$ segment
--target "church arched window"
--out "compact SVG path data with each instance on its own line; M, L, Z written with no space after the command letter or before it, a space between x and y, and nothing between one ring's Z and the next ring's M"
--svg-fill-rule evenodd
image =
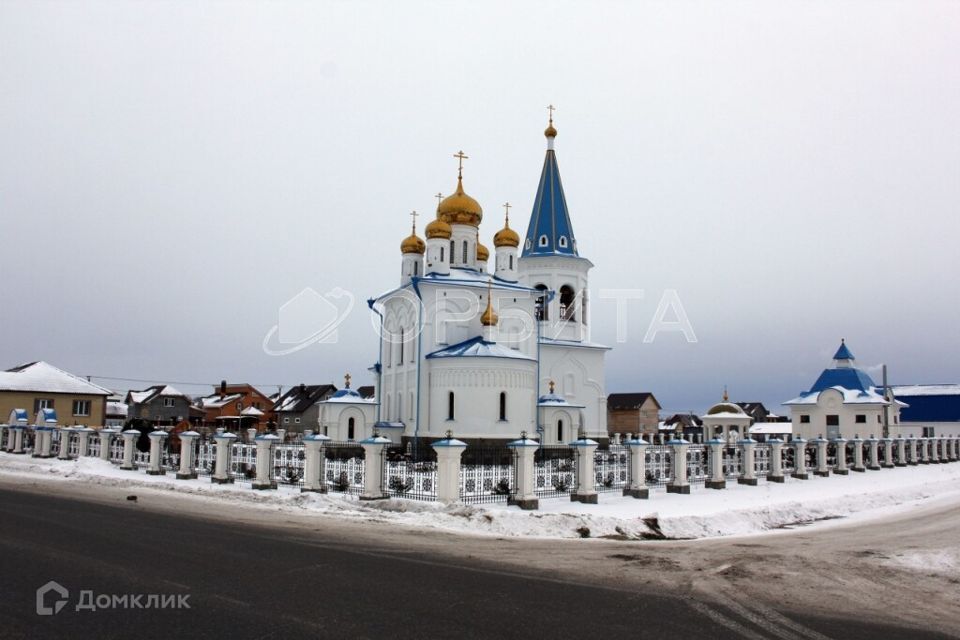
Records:
M468 247L468 241L464 239L462 246L463 263L468 263L468 258L469 254Z
M549 241L547 235L541 235L539 239L539 245L540 247L544 247L548 246Z
M539 294L536 300L535 312L537 320L541 320L544 321L549 320L547 297L546 293L547 289L546 285L542 284L537 284L534 288L538 290Z
M455 243L452 239L450 242L450 260L452 264L456 261L455 250Z
M453 391L448 392L448 415L447 420L455 420L455 396Z
M352 416L348 421L348 425L347 440L355 440L355 420Z
M443 262L445 258L444 257L444 247L442 246L438 249L440 250L440 254L439 256L440 262Z
M414 261L413 266L413 275L415 276L419 275L418 270L419 265L418 262Z
M562 320L576 321L575 296L573 288L568 285L563 285L560 289L560 312Z
M402 327L400 331L399 342L399 353L398 364L400 365L404 364L404 351L405 341L404 330Z
M502 391L499 395L499 421L507 421L506 412L507 411L506 404L506 393Z
M560 236L558 242L558 243L561 248L565 248L568 246L568 242L566 236Z
M563 419L557 421L557 443L564 443L564 428Z
M514 257L511 253L511 255L509 255L509 269L512 270L514 269Z

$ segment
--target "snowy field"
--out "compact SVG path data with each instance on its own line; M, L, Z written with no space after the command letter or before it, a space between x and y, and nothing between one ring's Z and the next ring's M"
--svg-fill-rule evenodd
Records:
M935 498L960 497L960 463L898 468L802 481L789 479L785 484L761 484L755 488L730 483L725 491L696 488L687 496L652 491L648 501L601 493L597 505L574 504L565 499L540 500L540 511L526 512L504 505L443 505L398 499L364 502L350 495L304 493L292 488L255 492L247 484L213 485L208 478L184 481L168 476L147 476L143 470L126 471L94 457L67 461L0 454L0 475L11 482L49 480L53 491L59 481L87 487L93 495L99 486L125 487L141 495L157 492L183 494L185 500L215 500L220 506L235 505L239 509L259 509L274 512L304 511L357 521L383 522L412 527L425 527L469 534L558 538L611 537L622 539L671 538L692 539L774 532L802 525L825 526L837 522L874 518L919 507ZM889 559L903 567L929 564L930 558L907 556ZM937 565L960 565L955 553L948 558L937 558Z

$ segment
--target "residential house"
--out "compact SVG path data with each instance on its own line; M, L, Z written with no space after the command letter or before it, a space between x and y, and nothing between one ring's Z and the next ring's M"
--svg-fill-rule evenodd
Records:
M375 399L375 385L362 385L364 386L357 387L356 392L365 400L370 400Z
M768 417L770 413L762 402L737 402L736 404L742 409L744 413L751 417L755 423L763 423L768 422Z
M125 396L115 393L107 398L106 409L106 417L104 426L109 427L122 427L127 423L128 406L124 401Z
M912 435L916 437L960 436L960 384L927 384L923 385L897 385L889 387L896 399L909 405L901 408L899 421L895 415L887 418L891 435L901 434L905 437Z
M658 433L659 413L662 407L651 392L637 392L635 393L613 393L608 395L607 402L607 423L608 433L634 434L641 433L646 437Z
M39 361L18 366L0 373L0 416L8 416L15 408L28 411L30 423L34 422L38 413L45 409L54 409L60 425L103 426L106 420L106 401L112 392L85 379L69 373L45 362Z
M249 384L228 384L224 380L213 394L199 399L197 406L204 411L204 424L211 426L220 426L234 430L241 428L261 428L274 421L273 403L268 396Z
M163 425L175 425L188 419L191 399L180 391L169 385L160 384L152 386L142 391L129 391L125 399L128 409L127 414L129 419L139 419L144 420L156 426Z
M271 409L276 413L278 427L285 429L289 432L302 432L307 429L317 432L319 428L319 408L316 403L328 399L337 389L333 384L312 385L299 384L280 396Z
M692 413L677 413L670 416L660 423L659 432L667 439L679 433L686 439L701 438L703 433L703 423L700 417Z

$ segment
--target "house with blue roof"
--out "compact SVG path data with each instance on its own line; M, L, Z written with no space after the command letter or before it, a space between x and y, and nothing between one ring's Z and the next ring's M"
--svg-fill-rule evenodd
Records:
M899 430L905 437L912 435L916 437L960 436L960 384L933 384L891 385L891 390L896 399L907 404L900 413Z
M554 146L557 133L551 116L545 134L547 146L525 236L512 229L509 203L504 205L504 224L493 236L493 256L481 240L482 206L464 189L464 153L454 154L460 164L454 193L438 199L436 217L425 226L425 240L417 235L416 213L410 234L401 243L400 286L368 301L379 328L378 360L374 366L376 405L365 408L375 412L374 427L392 439L442 439L448 431L466 441L513 440L525 432L547 443L570 442L582 432L600 441L608 438L604 366L607 347L591 342L589 308L586 293L591 262L580 254Z
M882 388L876 385L868 374L857 366L852 352L843 339L833 358L833 366L824 370L810 388L783 404L790 407L793 433L808 439L823 436L829 438L843 437L848 439L858 436L865 438L871 436L882 437L886 425L893 429L899 427L900 413L907 405Z

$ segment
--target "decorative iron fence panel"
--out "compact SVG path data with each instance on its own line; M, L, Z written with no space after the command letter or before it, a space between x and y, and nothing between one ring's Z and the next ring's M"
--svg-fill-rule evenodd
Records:
M836 466L837 462L837 448L836 444L831 442L827 445L826 462L828 468L833 470Z
M253 482L256 476L256 446L252 444L234 442L232 445L232 459L230 467L230 475L233 477L235 482Z
M782 472L785 474L793 474L796 470L795 455L795 450L793 446L782 446L781 453L781 458Z
M756 444L754 452L754 463L755 475L759 478L765 477L770 474L772 452L769 444Z
M87 456L92 457L99 457L101 450L101 442L99 436L95 434L88 437Z
M337 492L349 493L358 495L363 493L365 461L363 448L355 443L333 443L324 448L325 462L325 476L324 480L329 490Z
M652 445L646 448L645 456L646 483L652 487L658 488L662 488L669 484L672 479L673 466L672 462L673 454L672 447L665 445Z
M304 486L305 464L305 449L302 440L298 443L276 445L272 453L274 468L274 480L280 485L295 486L300 487Z
M68 452L69 456L73 457L77 457L79 454L79 435L74 433L67 433L68 443Z
M121 464L123 459L123 453L124 447L122 438L115 436L111 438L109 446L110 448L110 462L116 464Z
M383 485L382 490L392 497L429 501L435 501L437 497L437 474L436 453L431 446L419 448L416 459L401 446L391 446L384 449L382 453L383 472L382 477Z
M212 440L204 438L195 444L196 450L195 463L198 476L212 476L215 470L215 460L216 458L215 445Z
M515 463L516 459L515 451L506 447L469 447L461 458L459 485L460 500L466 503L483 503L507 501L516 493Z
M906 460L901 460L900 455L900 447L895 442L887 444L892 447L892 460L894 464L901 464L906 462Z
M742 471L742 450L738 447L729 446L723 448L723 466L724 476L728 478L739 477Z
M629 462L630 456L626 446L618 445L611 445L605 450L597 450L594 455L595 489L599 492L620 490L629 483Z
M848 468L852 468L854 466L855 454L855 448L861 445L858 443L848 442L844 448L845 458L846 464Z
M709 462L710 450L708 446L700 444L688 446L687 455L687 479L689 484L704 484L709 475Z
M543 445L535 452L534 461L535 491L538 497L547 498L564 496L569 494L576 489L576 469L574 452L572 448L561 445Z
M141 451L137 449L134 449L134 463L138 466L144 466L149 464L149 451L145 452Z

